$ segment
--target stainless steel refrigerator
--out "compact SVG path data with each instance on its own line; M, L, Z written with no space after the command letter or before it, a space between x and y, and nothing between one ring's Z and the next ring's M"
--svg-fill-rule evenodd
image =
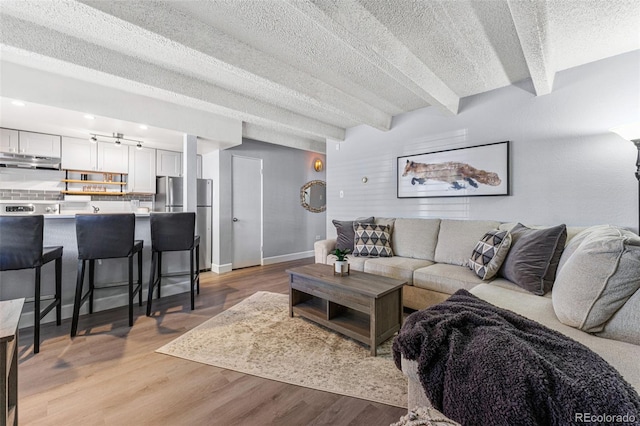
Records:
M197 200L196 223L196 235L200 235L200 254L199 261L201 270L211 270L212 242L212 180L208 179L197 179ZM155 210L162 212L183 212L183 178L179 177L157 177L157 191L155 199Z

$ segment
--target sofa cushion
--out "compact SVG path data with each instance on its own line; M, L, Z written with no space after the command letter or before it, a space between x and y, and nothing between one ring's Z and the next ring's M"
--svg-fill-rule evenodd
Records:
M337 235L337 239L335 248L342 250L349 250L349 252L353 252L354 248L354 241L355 237L354 222L369 223L374 223L374 217L362 217L357 219L354 221L345 221L333 220L332 222L336 229Z
M604 326L603 330L597 333L598 336L640 345L640 290L637 290L627 301L611 318Z
M469 262L469 268L475 272L481 279L486 280L493 278L497 273L506 257L511 244L511 234L507 231L495 230L488 231L476 245L472 252Z
M367 223L356 222L354 226L355 232L354 248L353 252L353 256L388 257L394 256L391 246L391 238L390 227L387 225L379 225Z
M537 295L543 295L551 289L553 285L560 257L566 241L566 228L564 224L549 228L539 229L532 229L518 223L511 231L512 239L511 247L498 274Z
M603 330L605 324L640 288L640 237L631 232L612 226L604 225L590 228L575 238L569 246L569 256L563 260L563 265L558 274L553 294L553 304L556 314L561 322L588 332L598 332ZM637 322L635 327L640 327Z
M423 259L433 261L434 259L436 246L440 224L440 219L413 219L397 218L395 223L392 235L392 247L395 256L400 256L410 258Z
M433 262L426 260L401 257L393 256L395 257L375 258L371 258L366 260L364 268L364 272L366 272L405 281L409 284L412 284L413 280L413 274L416 269L422 268L433 264Z
M489 231L498 228L499 222L493 221L461 220L441 219L434 259L436 262L462 266L467 266L469 255L479 240Z
M418 269L414 273L413 286L442 293L451 294L462 288L468 290L484 281L467 267L463 266L444 264L436 264Z

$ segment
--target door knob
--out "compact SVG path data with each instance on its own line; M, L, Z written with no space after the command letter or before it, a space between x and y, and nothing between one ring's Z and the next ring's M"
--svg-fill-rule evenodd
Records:
M231 219L234 221L232 222L238 222L238 218L233 217L235 218Z

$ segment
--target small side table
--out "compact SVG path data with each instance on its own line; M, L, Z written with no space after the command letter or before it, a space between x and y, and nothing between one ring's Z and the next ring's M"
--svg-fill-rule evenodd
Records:
M18 325L25 299L21 298L7 301L0 301L0 411L0 424L18 426Z

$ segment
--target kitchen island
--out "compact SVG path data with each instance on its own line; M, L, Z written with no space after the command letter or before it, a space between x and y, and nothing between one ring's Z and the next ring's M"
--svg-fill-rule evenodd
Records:
M44 232L44 246L64 246L62 265L62 316L69 319L72 315L76 282L78 257L75 227L75 215L62 213L45 215ZM189 276L170 276L189 270L188 251L163 254L163 272L168 271L169 277L163 279L162 292L163 297L170 295L189 291ZM7 300L33 296L33 282L34 270L20 270L0 272L0 300ZM128 280L127 259L104 259L96 262L95 282L97 286L113 283L125 284ZM151 261L150 213L136 213L135 239L144 241L143 256L143 299L146 300ZM121 306L128 306L126 286L106 289L96 290L95 295L94 312ZM45 265L42 269L42 295L53 294L55 273L53 265ZM24 327L33 325L33 304L27 304L19 326ZM55 315L52 311L42 322L51 322L55 320ZM81 316L89 311L86 304L81 310ZM138 315L144 315L144 308L136 309ZM188 303L187 297L184 303Z

